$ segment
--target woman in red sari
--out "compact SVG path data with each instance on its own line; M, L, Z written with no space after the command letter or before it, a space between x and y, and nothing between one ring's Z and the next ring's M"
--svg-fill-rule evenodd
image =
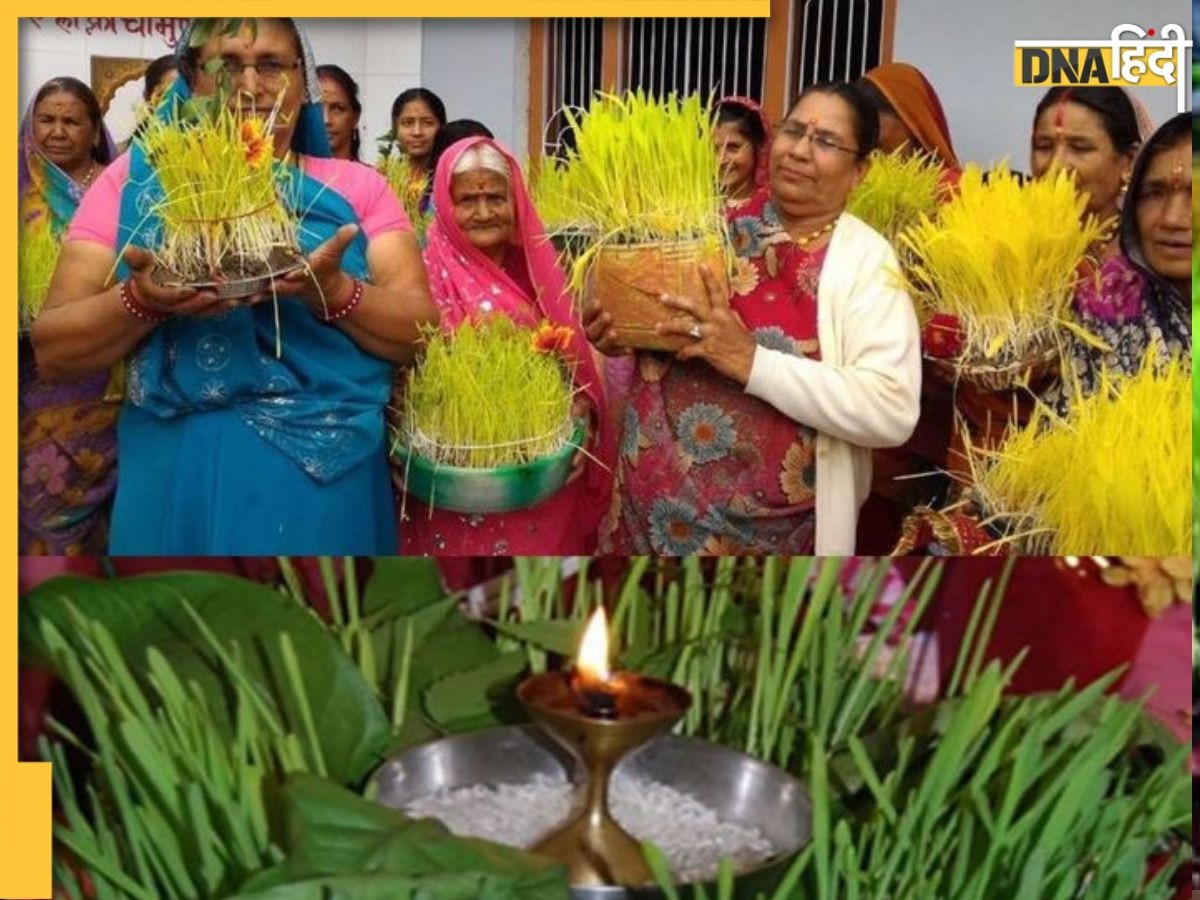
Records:
M424 260L443 329L451 330L476 316L501 315L532 329L544 320L571 329L571 339L565 355L573 369L579 413L591 419L586 453L577 454L571 479L563 489L535 507L486 515L458 513L429 507L410 496L404 499L401 532L405 555L540 555L589 553L595 550L597 530L611 491L610 429L606 425L604 392L595 359L576 316L552 247L526 190L518 161L495 140L477 136L454 143L439 159L433 182L435 217L428 231ZM402 488L403 470L394 475Z
M780 126L770 147L770 186L727 214L736 261L728 295L709 276L706 298L667 298L666 302L692 319L659 325L660 330L692 338L674 357L647 352L637 354L637 372L622 423L614 506L601 547L618 554L853 553L856 518L870 480L870 447L902 444L915 423L919 390L919 358L915 317L908 297L896 286L895 255L882 237L845 211L845 199L861 178L878 135L875 114L852 85L840 84L808 88ZM604 353L621 355L607 315L594 308L584 314L590 337Z

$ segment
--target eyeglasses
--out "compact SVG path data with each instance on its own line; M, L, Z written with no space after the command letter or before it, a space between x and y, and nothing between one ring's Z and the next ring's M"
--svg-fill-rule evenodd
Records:
M809 126L791 119L786 119L778 125L776 131L777 135L796 144L807 137L817 152L831 153L839 151L857 156L860 152L855 148L848 147L838 143L834 138L827 133L811 130Z
M240 77L247 68L253 69L259 81L268 86L276 86L284 80L288 73L298 68L301 63L297 60L285 62L270 57L251 62L245 62L236 57L229 56L213 57L202 65L204 70L215 77L225 77L231 80Z

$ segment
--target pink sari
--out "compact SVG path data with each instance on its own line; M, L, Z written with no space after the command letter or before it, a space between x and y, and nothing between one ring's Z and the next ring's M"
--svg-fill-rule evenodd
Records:
M535 507L494 514L465 514L429 507L410 496L405 499L400 531L405 555L534 555L587 554L595 551L599 521L608 507L612 483L611 469L615 451L605 414L605 396L598 368L543 226L525 188L519 164L507 149L489 138L473 137L454 144L440 159L433 180L434 217L428 231L424 258L433 297L439 308L442 328L452 330L475 315L500 314L533 329L543 320L570 327L573 336L565 354L574 372L574 381L592 408L585 471L552 497ZM451 172L463 153L479 143L489 143L507 159L515 215L513 241L502 267L473 247L455 223L450 192Z

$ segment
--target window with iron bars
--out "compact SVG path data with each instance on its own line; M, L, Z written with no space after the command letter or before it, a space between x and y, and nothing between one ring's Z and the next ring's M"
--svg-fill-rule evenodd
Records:
M570 140L564 109L584 110L596 92L641 89L655 95L698 92L706 96L742 95L760 101L771 119L782 118L791 99L807 84L832 80L856 79L866 70L890 58L895 0L772 0L770 19L707 18L601 19L536 19L531 30L530 150L556 156Z

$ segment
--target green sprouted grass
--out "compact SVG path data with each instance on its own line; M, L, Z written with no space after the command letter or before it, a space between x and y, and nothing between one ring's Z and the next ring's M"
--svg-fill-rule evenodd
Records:
M1083 900L1164 900L1187 849L1187 748L1149 741L1141 708L1109 694L1121 672L1044 695L1008 697L1003 689L1023 657L1004 667L983 657L1005 596L1008 568L977 597L940 704L914 712L902 697L907 645L915 625L894 615L863 643L864 625L887 587L887 563L865 562L851 588L840 579L841 560L723 558L715 561L634 559L611 607L620 666L674 680L693 692L700 713L683 721L680 730L757 754L803 779L814 809L812 839L789 866L776 890L751 900ZM301 655L281 636L278 682L269 693L245 663L255 649L221 641L189 605L190 622L225 690L214 696L180 677L159 649L131 660L80 603L64 621L39 623L45 645L83 711L88 732L76 734L57 724L55 744L45 744L63 817L57 828L56 882L71 899L228 898L283 859L316 854L324 873L362 876L337 897L356 900L388 896L388 872L365 873L361 860L382 847L385 834L342 827L333 845L282 848L292 839L271 811L285 774L324 771L314 709L305 695ZM527 648L529 669L572 652L584 612L603 592L584 560L575 587L564 586L560 559L521 559L487 624L467 624L440 593L420 601L419 572L390 559L375 562L391 579L360 591L350 559L339 584L332 559L319 561L334 639L384 700L428 679L420 665L434 665L442 680L392 714L393 731L431 714L431 692L475 676L446 666L441 654L416 663L409 638L398 681L380 677L387 668L370 636L390 610L419 618L436 609L456 616L437 625L503 648L506 657ZM454 861L420 857L429 878L418 897L447 900L468 896L436 881ZM926 610L941 569L928 563L907 583L905 599ZM713 885L687 895L728 900L745 896L726 864ZM70 778L66 748L81 750L92 764L85 783ZM645 851L667 897L681 896L654 847ZM505 667L501 680L480 680L463 702L498 689L518 670ZM316 897L312 884L272 882L282 897ZM304 592L294 568L284 560L286 592L300 601ZM1155 853L1166 853L1169 864L1147 880L1146 860ZM895 632L897 653L885 660L885 637ZM88 871L93 889L86 893L75 864ZM284 720L280 698L296 712ZM234 725L223 737L217 719Z

